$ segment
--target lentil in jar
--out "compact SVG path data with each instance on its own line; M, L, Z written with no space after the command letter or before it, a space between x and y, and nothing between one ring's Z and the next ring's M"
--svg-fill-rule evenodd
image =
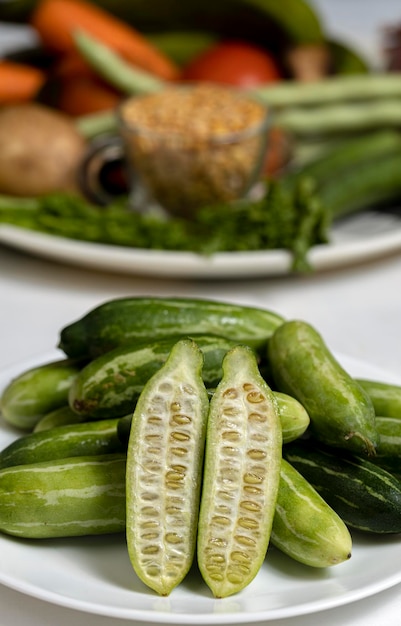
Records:
M182 85L167 88L145 96L129 98L120 108L120 118L128 159L141 183L152 199L168 211L189 217L197 208L219 202L228 202L244 196L260 175L263 165L267 141L268 113L264 105L239 90L205 83L194 85Z

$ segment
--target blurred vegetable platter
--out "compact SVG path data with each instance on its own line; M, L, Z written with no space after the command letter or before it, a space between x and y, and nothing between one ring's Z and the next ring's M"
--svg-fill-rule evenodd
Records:
M192 1L188 3L171 0L165 2L147 3L140 0L131 2L90 2L79 0L40 0L36 2L8 2L2 8L2 19L23 20L32 26L38 34L43 54L43 64L56 85L58 104L63 108L63 95L73 87L73 80L79 79L81 112L85 112L85 84L82 77L88 78L88 90L92 89L92 107L95 102L96 90L94 80L99 79L77 56L72 34L77 29L84 30L121 54L133 64L164 78L188 77L212 79L217 66L218 80L245 86L287 78L314 79L330 74L367 72L366 62L342 43L328 40L318 15L305 0L287 0L277 3L272 0L223 0L219 3ZM235 43L237 48L224 49L231 42ZM63 90L63 81L68 79L68 89ZM103 107L99 85L99 108ZM105 98L103 106L109 106L111 101ZM105 93L108 85L102 84Z
M330 242L330 227L334 219L368 207L393 202L401 196L400 160L401 78L397 73L371 72L359 54L339 41L330 41L318 14L305 0L224 0L218 3L168 1L155 3L72 0L42 0L35 2L7 2L1 9L1 19L28 23L37 31L41 45L35 55L22 53L1 61L0 68L4 75L0 97L5 120L0 125L3 150L0 165L0 221L82 240L143 248L185 250L208 254L220 251L242 251L283 248L293 254L293 271L310 270L307 254L310 247ZM86 149L95 139L116 131L115 106L128 95L151 93L185 80L203 80L234 85L257 97L273 112L273 125L263 178L263 197L232 204L220 203L202 208L193 220L170 218L167 231L164 218L137 214L128 210L126 181L119 179L116 185L121 197L100 208L78 181ZM64 128L60 136L72 147L65 151L66 164L62 162L53 137L54 116L61 117ZM32 177L21 177L14 149L17 142L23 143ZM35 119L39 114L43 119L39 132ZM6 117L10 108L14 121L11 125ZM54 163L59 164L59 177L54 174ZM24 132L24 142L19 142L18 133Z
M352 559L354 533L362 533L376 545L380 537L401 534L401 386L380 381L357 379L344 369L316 329L304 320L287 320L275 311L217 301L183 298L142 297L115 299L103 303L61 329L58 339L61 359L29 368L5 383L0 399L3 422L15 432L15 439L0 451L0 532L23 541L125 533L127 550L136 576L158 595L168 596L193 569L215 598L224 598L244 590L265 566L273 549L308 568L329 569ZM387 422L393 423L390 437Z

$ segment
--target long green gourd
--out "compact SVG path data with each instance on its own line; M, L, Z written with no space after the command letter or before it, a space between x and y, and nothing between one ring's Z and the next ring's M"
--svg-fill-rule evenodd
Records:
M374 455L379 438L375 424L375 412L372 402L364 390L339 363L319 333L313 326L302 320L292 320L284 323L277 329L269 341L268 348L269 361L273 378L277 389L298 399L308 412L311 421L310 431L317 439L327 445L370 456Z
M0 470L0 531L14 536L33 539L80 536L122 532L125 528L125 476L126 454L107 454L98 456L75 457L11 467Z
M203 578L216 598L223 598L238 592L249 584L257 574L264 560L269 543L279 485L282 443L281 425L276 402L271 390L260 374L253 351L248 346L237 346L228 352L223 362L223 376L211 399L207 430L202 496L199 514L197 549L197 560Z
M147 342L128 343L120 346L94 359L83 368L73 382L69 394L69 404L74 411L87 419L101 419L126 415L134 410L136 402L144 386L151 376L159 370L166 361L172 348L182 335L155 340L151 339ZM209 388L214 387L221 377L221 367L224 356L228 350L234 346L236 342L227 338L208 335L192 335L202 352L204 360L202 371L202 375L205 385Z
M283 451L283 457L313 486L349 527L368 533L383 534L397 534L401 532L401 482L390 472L371 461L358 455L340 453L309 442L298 441L288 444Z
M118 418L65 425L42 431L30 433L17 439L0 451L0 469L7 467L48 461L63 458L125 452L126 447L118 436Z
M280 482L271 536L271 544L292 558L306 565L319 568L330 567L348 560L351 556L352 550L352 538L346 525L339 515L333 510L310 483L287 461L283 458L281 463Z
M209 404L208 395L201 376L203 361L202 352L193 340L183 339L175 344L165 364L149 379L140 396L134 412L128 444L126 486L127 525L126 534L128 552L134 571L146 585L161 595L168 595L183 579L191 567L195 550L199 503L202 481L202 469Z
M140 342L161 339L171 336L180 336L206 334L224 337L232 341L245 343L256 349L263 349L272 333L283 321L283 317L273 311L205 299L149 297L128 297L108 301L91 310L80 319L61 329L59 346L67 355L74 358L88 356L93 358L127 342Z
M69 359L62 359L27 369L8 383L0 397L0 406L1 414L8 423L22 430L28 431L33 429L41 418L47 413L64 405L68 402L69 389L75 377L81 369L81 364Z
M401 420L401 385L387 382L360 378L355 379L359 385L363 387L371 399L377 416L396 418Z

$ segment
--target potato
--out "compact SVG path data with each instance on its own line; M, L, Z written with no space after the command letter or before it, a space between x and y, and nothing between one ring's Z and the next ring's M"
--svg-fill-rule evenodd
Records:
M59 191L66 192L78 192L77 172L86 149L86 141L79 133L68 116L38 103L25 103L3 106L0 110L0 193L11 195L32 197Z

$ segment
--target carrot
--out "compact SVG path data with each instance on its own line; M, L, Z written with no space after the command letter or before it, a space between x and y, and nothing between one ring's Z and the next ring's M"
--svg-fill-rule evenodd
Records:
M46 78L46 73L35 67L20 63L13 62L6 60L0 60L0 103L15 103L33 100L42 86L44 85Z
M70 77L60 82L58 86L58 93L56 102L57 108L74 117L104 111L114 110L121 99L121 95L110 87L95 77L79 75L81 76Z
M58 53L70 52L74 49L73 32L80 29L92 35L122 55L127 60L157 76L167 79L176 79L179 75L179 70L173 62L133 27L103 9L83 0L40 0L33 12L30 20L31 24L37 31L44 45L49 49Z

